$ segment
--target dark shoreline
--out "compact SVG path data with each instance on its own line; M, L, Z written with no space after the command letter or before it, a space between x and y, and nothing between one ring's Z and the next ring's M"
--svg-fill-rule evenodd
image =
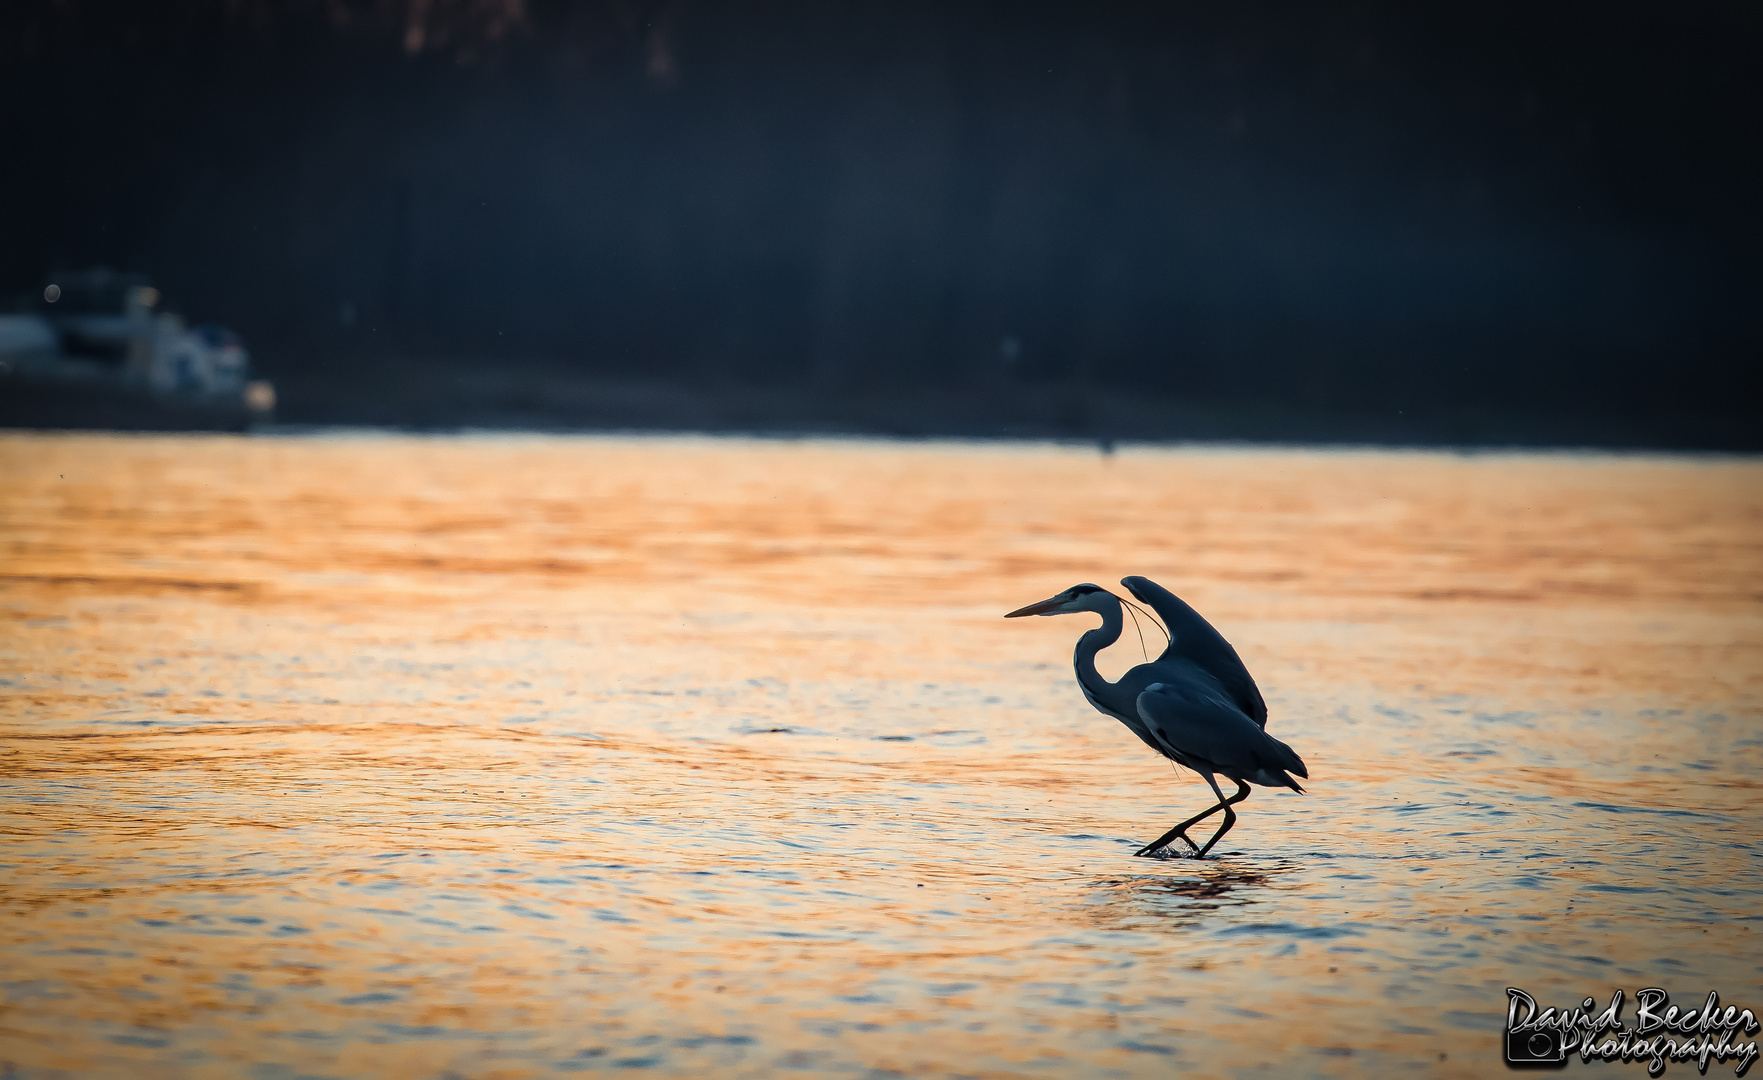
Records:
M855 387L850 389L601 379L535 370L425 370L400 378L384 369L366 369L343 381L304 377L278 379L278 424L297 426L368 426L423 431L476 429L689 432L783 436L849 436L1038 439L1085 442L1230 442L1408 446L1443 448L1505 448L1763 452L1763 427L1736 415L1660 414L1628 417L1589 412L1577 415L1458 409L1405 409L1381 414L1336 407L1188 400L1127 394L1110 387L1047 383L967 387Z
M1132 395L1107 386L1044 382L934 387L876 386L843 388L603 378L533 367L492 369L411 363L283 372L275 380L278 402L272 424L253 423L245 411L205 409L70 384L32 388L13 380L0 386L0 428L149 431L262 430L363 427L424 432L478 430L737 434L780 437L849 437L1019 439L1100 444L1186 442L1410 447L1444 449L1562 449L1752 453L1763 451L1763 426L1735 413L1634 415L1427 407L1374 412L1318 403L1302 405Z
M870 437L916 439L1040 440L1099 444L1105 449L1117 442L1293 444L1475 450L1572 450L1763 453L1763 431L1734 417L1667 416L1627 419L1588 415L1563 417L1490 412L1422 413L1395 416L1300 410L1285 407L1137 401L1101 392L1091 393L1076 417L1038 394L1007 402L968 394L882 395L824 395L742 388L718 394L681 392L672 386L620 383L600 386L591 400L490 395L431 396L419 401L317 402L296 398L268 424L243 424L230 415L218 419L181 412L129 413L108 400L86 413L63 404L48 415L0 409L0 428L50 430L185 431L218 430L288 431L356 427L435 433L480 430L580 433L724 434L769 437Z

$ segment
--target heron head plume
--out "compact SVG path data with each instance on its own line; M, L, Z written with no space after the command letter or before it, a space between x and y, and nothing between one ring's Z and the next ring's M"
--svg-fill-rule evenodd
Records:
M1118 606L1120 600L1108 591L1092 584L1084 583L1072 587L1050 598L1018 609L1006 614L1006 619L1034 615L1055 615L1089 611L1100 612L1110 603Z

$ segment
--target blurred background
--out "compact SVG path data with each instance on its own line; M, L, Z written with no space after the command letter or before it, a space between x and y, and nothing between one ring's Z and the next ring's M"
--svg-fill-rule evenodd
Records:
M1226 438L1755 449L1763 341L1761 8L1748 3L1306 3L1034 4L612 2L567 0L27 0L0 9L0 102L10 120L0 187L0 281L19 341L54 313L44 355L79 352L69 306L178 313L158 361L128 361L154 386L244 387L242 348L281 422L824 431L1113 438ZM80 408L49 410L11 379L8 424L78 423ZM123 406L99 426L137 426Z

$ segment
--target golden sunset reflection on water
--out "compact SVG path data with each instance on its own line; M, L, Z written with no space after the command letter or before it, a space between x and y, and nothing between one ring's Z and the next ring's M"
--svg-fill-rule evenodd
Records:
M1500 1066L1506 986L1560 1006L1651 985L1762 1010L1763 465L1744 459L1206 449L615 437L196 437L0 435L0 917L0 1076L531 1078L586 1070L700 1076L1486 1075ZM1111 587L1127 573L1150 575L1192 603L1234 642L1270 701L1269 728L1310 764L1309 795L1256 790L1215 860L1134 860L1135 847L1209 803L1209 792L1086 704L1071 677L1070 650L1089 617L1002 620L1002 613L1085 580ZM1102 665L1113 676L1141 658L1131 626Z

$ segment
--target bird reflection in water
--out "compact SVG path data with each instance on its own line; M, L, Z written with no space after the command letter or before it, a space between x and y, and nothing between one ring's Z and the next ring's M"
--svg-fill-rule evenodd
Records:
M1223 910L1248 907L1270 898L1273 891L1291 888L1279 880L1298 867L1288 862L1252 869L1211 866L1199 867L1184 861L1183 868L1194 867L1197 872L1181 877L1138 875L1098 880L1088 904L1101 929L1120 930L1145 930L1187 928Z

